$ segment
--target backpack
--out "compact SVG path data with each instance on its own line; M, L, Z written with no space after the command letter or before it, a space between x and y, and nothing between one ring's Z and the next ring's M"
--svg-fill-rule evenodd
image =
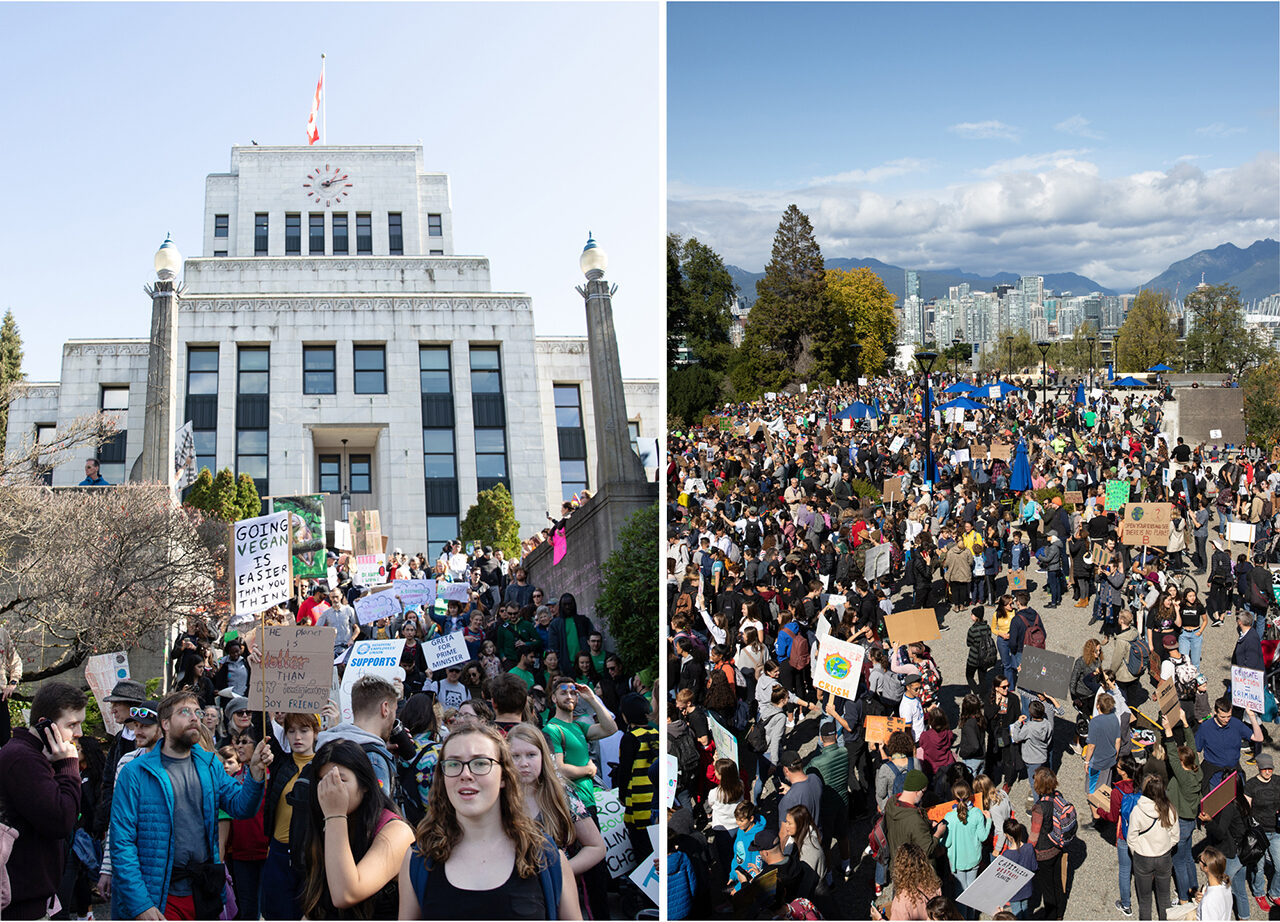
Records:
M679 594L676 601L675 610L675 615L692 615L694 607L694 598L693 593L685 591Z
M868 848L873 859L878 864L888 866L888 852L887 833L885 829L885 819L882 813L877 819L869 835Z
M754 521L748 520L744 530L744 546L757 552L760 549L762 537L762 529L758 520Z
M1065 848L1069 842L1075 838L1078 831L1078 821L1075 807L1063 797L1060 792L1055 792L1053 800L1053 807L1052 828L1049 833L1050 840L1057 848Z
M1150 649L1146 642L1145 638L1140 635L1129 641L1129 648L1125 664L1130 673L1136 678L1140 677L1145 671L1150 657Z
M1258 863L1268 851L1269 843L1267 836L1258 821L1253 817L1249 817L1246 821L1246 828L1245 833L1238 844L1238 852L1237 856L1244 868L1250 868Z
M757 753L766 753L768 749L767 738L767 729L770 718L758 718L750 723L745 735L744 739L750 749ZM770 717L781 716L776 714Z
M989 669L995 666L999 660L998 650L990 630L985 630L980 633L978 642L975 648L980 668Z
M1037 612L1035 622L1027 620L1021 612L1016 616L1026 626L1023 639L1024 646L1029 646L1041 649L1045 649L1046 636L1041 618Z
M778 661L787 660L789 659L791 647L796 635L794 631L790 629L796 622L789 622L787 626L780 631L775 642L775 653Z
M702 764L702 757L699 745L686 721L676 720L671 722L668 728L668 752L677 758L678 766L677 785L681 790L692 791L696 789Z
M892 761L885 762L893 773L893 781L891 787L891 796L895 796L902 793L904 789L905 779L906 774L915 767L915 761L913 756L909 761L908 767L900 770L896 766Z
M1127 840L1128 834L1131 811L1142 795L1139 791L1123 792L1120 807L1120 828L1121 836Z

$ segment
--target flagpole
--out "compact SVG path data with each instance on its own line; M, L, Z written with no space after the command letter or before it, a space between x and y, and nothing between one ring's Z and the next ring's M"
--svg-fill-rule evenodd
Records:
M325 54L322 53L321 95L322 111L322 137L321 141L322 145L327 144L327 89L324 85L325 73Z

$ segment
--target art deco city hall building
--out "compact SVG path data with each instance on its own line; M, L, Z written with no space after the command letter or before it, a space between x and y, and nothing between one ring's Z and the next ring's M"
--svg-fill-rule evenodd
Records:
M327 523L340 517L339 494L348 487L353 510L379 508L383 532L407 552L437 549L458 534L458 523L480 491L502 481L512 494L523 537L539 530L564 498L589 487L597 467L587 337L537 337L530 296L491 290L488 258L455 254L449 178L424 169L420 146L232 147L230 171L207 176L201 257L184 261L177 302L176 421L192 420L199 466L251 474L262 496L325 492ZM64 346L60 382L24 384L9 414L8 444L51 435L59 424L101 410L117 414L121 432L99 451L103 474L113 484L127 479L143 447L149 338L70 340ZM652 473L659 414L657 380L624 382L631 438ZM53 486L73 485L83 479L83 458L72 458L44 476Z

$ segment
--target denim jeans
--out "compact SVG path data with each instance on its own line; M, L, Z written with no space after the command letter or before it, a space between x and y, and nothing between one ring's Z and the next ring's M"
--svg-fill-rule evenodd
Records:
M1131 888L1132 864L1130 853L1126 841L1122 839L1117 841L1117 848L1119 879L1119 892L1121 904L1127 908L1131 908L1132 902Z
M1152 900L1154 894L1156 917L1162 920L1166 918L1166 910L1169 905L1169 897L1168 886L1171 878L1172 866L1172 857L1169 853L1159 856L1132 855L1139 920L1151 920ZM1246 906L1243 914L1247 919L1248 911ZM1230 872L1230 860L1228 860L1228 872Z
M1016 688L1017 672L1021 659L1021 650L1017 654L1010 653L1008 662L1005 667L1005 674L1010 683L1011 689Z
M1174 881L1178 899L1184 901L1188 899L1190 888L1198 886L1195 860L1192 855L1192 835L1196 827L1196 821L1179 818L1179 840L1173 855L1173 863Z
M1250 899L1242 864L1238 857L1226 858L1226 872L1231 878L1231 886L1236 914L1241 919L1248 919L1250 912Z
M1034 788L1034 777L1037 769L1047 763L1027 763L1026 766L1027 776L1029 784Z
M955 881L955 888L953 900L958 898L977 878L980 872L980 867L976 866L967 870L952 870ZM969 920L977 919L977 912L972 908L963 904L957 904L963 918Z
M962 759L962 761L973 773L975 777L984 773L985 759L981 757L971 758Z
M1280 899L1280 832L1267 831L1266 835L1269 843L1269 850L1276 873L1269 890L1266 890L1268 898L1274 901ZM1260 859L1251 880L1252 890L1255 895L1261 895L1266 888L1265 859Z
M1019 920L1027 918L1026 912L1029 901L1027 898L1023 900L1018 900L1010 901L1009 906L1009 911Z
M1203 637L1194 631L1184 631L1179 634L1178 647L1181 653L1189 658L1190 662L1199 670L1200 665Z
M995 639L1002 669L1005 675L1009 679L1012 685L1013 680L1011 674L1012 661L1007 639L998 635Z
M1063 577L1062 571L1056 570L1047 572L1047 579L1048 587L1051 597L1051 604L1056 607L1060 604L1064 590Z

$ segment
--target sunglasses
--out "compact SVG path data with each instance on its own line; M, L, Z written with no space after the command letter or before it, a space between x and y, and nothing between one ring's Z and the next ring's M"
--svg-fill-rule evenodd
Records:
M129 707L129 717L133 719L150 720L154 719L157 715L155 711L148 708L140 707Z
M454 759L446 759L439 763L443 774L447 777L458 777L465 766L473 776L481 776L489 774L497 760L487 757L476 757L470 760L465 761Z

